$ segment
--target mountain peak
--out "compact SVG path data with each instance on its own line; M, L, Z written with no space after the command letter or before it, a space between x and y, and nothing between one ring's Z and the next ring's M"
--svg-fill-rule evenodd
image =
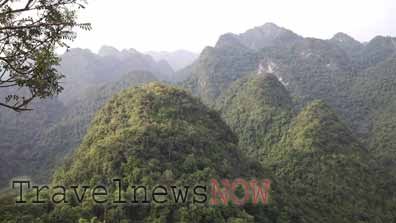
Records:
M263 25L259 27L255 27L263 30L270 31L283 30L285 29L279 26L274 23L270 22L268 22Z
M219 39L216 44L215 48L224 48L228 47L243 46L238 37L238 36L232 33L227 33L220 36Z
M273 107L280 107L289 109L291 108L292 100L287 90L286 89L276 76L270 73L260 73L251 75L238 81L231 86L228 92L221 96L229 96L228 100L232 100L240 96L247 97L239 102L240 103L246 102L250 99L258 100L254 104L260 103ZM247 108L251 108L251 106L247 106ZM218 100L221 101L222 97Z
M240 34L239 37L243 43L247 46L252 49L257 50L267 47L276 46L280 46L293 44L297 41L302 39L302 37L287 29L279 26L273 23L267 23L263 25L249 30L244 33Z
M227 171L222 162L217 162L218 156L222 154L221 160L229 160L235 168L239 161L239 153L236 146L237 140L235 136L222 120L219 115L202 104L199 99L193 97L185 91L178 88L154 82L122 91L107 102L97 114L82 144L77 150L74 158L67 168L55 177L55 181L67 183L72 182L97 183L95 182L109 183L108 179L124 174L128 174L132 172L124 172L125 166L129 164L127 160L139 160L143 163L155 160L156 168L172 170L175 177L180 177L187 172L183 170L178 171L178 167L189 162L188 158L192 156L199 157L207 156L203 161L212 163L213 170L217 171L221 176ZM80 171L81 164L90 164L84 170ZM152 176L159 183L160 174Z
M342 42L360 42L356 40L352 37L345 33L339 32L337 33L333 36L332 40Z
M228 33L222 35L216 44L216 48L223 47L238 46L252 50L259 50L268 47L279 46L292 45L298 41L304 38L287 29L279 26L273 23L265 23L264 25L260 26L250 29L245 32L240 34Z
M122 53L126 54L137 55L141 55L142 53L133 48L128 48L130 49L125 49L121 51Z
M99 55L104 57L105 56L114 56L119 54L120 52L119 50L114 47L106 45L105 45L103 46L102 46L98 52L98 56Z
M328 41L333 45L337 46L341 49L351 58L355 58L359 57L360 52L363 50L364 46L362 43L356 40L352 37L344 33L340 32L336 34Z
M352 150L359 147L357 141L345 124L339 119L335 111L324 102L320 100L315 100L307 105L296 118L294 123L289 133L289 138L293 143L289 146L300 151L311 152L337 153L360 152Z
M381 49L387 48L391 50L392 50L396 49L396 38L394 38L390 36L376 36L370 41L368 43L366 47L369 48L383 48Z
M274 147L281 140L281 136L286 132L292 112L292 100L288 92L285 88L278 80L276 76L266 73L254 74L235 82L216 102L217 109L221 111L224 120L239 137L239 146L251 157L263 161Z

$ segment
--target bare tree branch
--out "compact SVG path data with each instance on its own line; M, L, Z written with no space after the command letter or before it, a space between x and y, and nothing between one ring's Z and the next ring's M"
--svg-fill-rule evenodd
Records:
M10 1L8 0L4 0L4 1L0 3L0 7L2 7Z
M18 107L7 105L9 104L1 103L0 101L0 106L1 106L14 110L16 112L26 111L30 111L33 110L28 108L24 108L17 106Z

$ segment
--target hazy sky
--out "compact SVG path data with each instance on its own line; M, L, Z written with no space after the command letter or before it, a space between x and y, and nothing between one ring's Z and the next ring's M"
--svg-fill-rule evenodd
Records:
M184 49L199 52L206 46L214 45L220 35L227 32L240 33L256 26L260 26L267 22L273 22L306 37L330 38L337 32L344 32L361 41L367 41L377 35L391 35L396 36L396 0L274 0L270 1L266 0L110 0L88 0L88 7L81 15L81 21L88 21L92 23L94 29L89 32L79 32L79 36L72 46L76 47L89 48L96 52L103 44L114 46L119 49L128 48L134 48L142 52L152 50L158 51L162 50L169 51Z

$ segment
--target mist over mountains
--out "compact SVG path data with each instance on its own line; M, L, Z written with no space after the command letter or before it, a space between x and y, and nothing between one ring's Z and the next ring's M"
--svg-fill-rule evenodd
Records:
M98 54L96 54L87 49L71 49L61 57L61 63L59 69L66 76L64 83L65 92L62 94L68 96L76 90L83 89L87 87L103 84L120 79L120 77L129 72L139 70L153 72L159 80L170 81L174 72L168 63L164 61L156 62L151 56L143 54L133 49L118 51L116 48L108 46L104 46L99 50Z
M159 52L153 51L146 52L146 53L154 58L154 60L159 61L163 60L168 62L171 67L172 67L174 71L178 71L186 67L191 64L197 59L199 55L190 51L182 50L172 52L160 51Z
M59 68L66 76L62 94L55 98L35 102L33 112L17 114L6 110L0 112L0 160L0 186L5 187L11 178L18 176L29 176L39 183L48 182L70 184L82 182L86 184L107 183L106 179L120 175L129 183L143 183L168 182L180 184L187 179L197 182L213 177L233 177L266 174L273 182L270 203L266 206L254 207L250 206L221 208L165 206L136 208L128 205L124 208L99 206L58 206L47 212L44 206L38 211L32 209L13 211L44 222L51 222L58 216L68 216L71 222L96 218L108 222L126 220L157 222L223 222L308 222L312 223L393 222L396 218L396 170L396 38L379 36L364 44L343 33L337 33L330 39L305 38L272 22L239 34L228 33L221 36L215 46L205 48L199 56L183 51L171 53L150 51L147 56L132 49L120 51L105 45L97 54L81 49L72 49L62 57L62 63ZM6 213L3 219L12 220L13 214Z

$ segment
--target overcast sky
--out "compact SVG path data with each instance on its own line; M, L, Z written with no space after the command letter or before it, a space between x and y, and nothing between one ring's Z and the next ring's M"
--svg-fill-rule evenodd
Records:
M227 32L240 33L256 26L260 26L267 22L272 22L278 25L292 30L297 33L306 37L330 38L337 32L344 32L361 41L367 41L377 35L391 35L396 36L396 0L274 0L270 1L266 0L110 0L88 0L89 3L86 10L81 14L80 20L91 22L93 26L93 30L89 32L80 32L77 40L73 43L72 47L88 48L96 52L104 44L114 46L119 49L134 48L143 52L151 50L160 51L171 51L181 49L185 49L199 53L206 46L213 46L220 35Z

